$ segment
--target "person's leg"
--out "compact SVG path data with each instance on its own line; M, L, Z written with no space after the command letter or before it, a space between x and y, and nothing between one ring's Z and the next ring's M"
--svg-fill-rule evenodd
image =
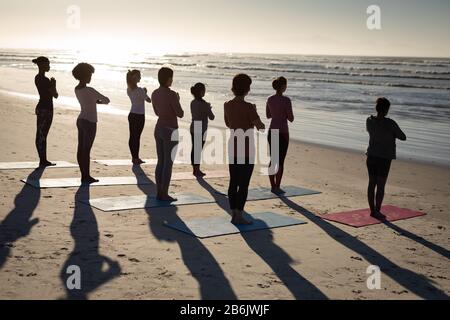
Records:
M273 163L274 163L272 157L272 142L271 129L269 129L268 138L269 151L270 159L271 159L269 163L269 172L271 168ZM272 172L274 173L272 175L270 171L269 173L269 178L271 186L271 190L274 191L276 190L276 180L275 182L276 176L276 172Z
M377 183L377 167L375 161L372 157L367 157L366 163L368 172L369 179L367 191L367 197L370 210L371 211L371 215L375 214L375 190Z
M281 136L280 134L280 140L279 165L278 171L276 175L276 188L278 192L284 192L280 187L284 171L284 164L289 144L289 137L286 135L282 134Z
M86 126L87 128L86 133L85 152L85 160L84 158L86 171L88 178L89 182L95 182L99 181L95 179L90 175L90 155L91 151L96 135L97 128L97 124L86 121Z
M254 167L254 164L249 164L247 160L245 164L236 165L238 166L237 175L238 173L238 191L236 197L236 202L237 210L235 214L233 223L238 224L251 224L252 222L247 220L243 217L244 209L248 194L248 189Z
M137 157L139 163L144 163L140 158L140 141L141 137L145 124L145 115L137 115L136 118L137 118L136 129L136 138L135 143L136 155L136 159Z
M86 178L85 171L84 173L83 158L83 152L85 148L84 146L85 140L84 136L85 134L83 125L81 120L79 118L76 123L78 131L78 139L77 156L77 160L80 170L81 175L81 179Z
M375 188L377 184L377 177L372 175L369 175L369 180L367 192L367 195L369 206L371 213L372 214L376 213L375 212Z
M162 192L162 200L176 201L176 199L169 196L168 192L170 184L173 166L174 159L172 159L172 154L175 155L177 146L179 141L172 141L172 134L173 130L165 128L163 134L164 145L163 148L163 159L164 159L162 172L161 179L161 187L160 191Z
M162 177L164 158L164 141L161 139L160 134L161 129L157 127L156 126L154 134L156 146L157 156L157 164L155 170L155 179L157 191L157 196L159 199L162 195L161 188Z
M135 134L136 128L134 120L132 113L131 112L128 116L129 130L129 140L128 142L131 155L133 160L135 159Z
M235 163L230 163L229 166L229 171L230 177L229 181L228 194L228 198L230 209L234 215L234 212L237 208L237 201L238 179L238 172L237 167L239 166Z
M78 138L79 142L78 146L77 157L81 173L81 179L83 183L89 183L98 182L98 180L91 177L90 172L90 154L96 134L96 123L92 123L86 120L80 119L77 122L77 126L79 131Z
M53 110L38 110L36 115L37 115L36 140L35 141L36 147L40 160L40 166L47 166L54 165L47 160L47 137L52 123L53 117Z
M376 200L375 207L375 211L379 214L381 214L381 209L385 193L385 187L389 173L390 170L391 160L386 160L382 159L384 160L380 163L380 173L377 177L377 188L375 200Z

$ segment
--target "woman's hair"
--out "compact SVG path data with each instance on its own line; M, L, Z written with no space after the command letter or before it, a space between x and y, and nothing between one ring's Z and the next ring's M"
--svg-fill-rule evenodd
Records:
M243 96L247 94L250 90L250 86L252 82L251 78L246 74L238 74L233 78L232 87L232 92L237 96Z
M167 67L163 67L159 70L158 75L158 80L161 86L166 86L167 82L170 78L173 78L173 74L174 74L173 70Z
M130 70L127 72L126 79L128 88L133 89L135 89L137 86L137 79L140 75L140 71L135 69L136 70Z
M387 98L383 97L381 97L377 99L376 104L376 110L378 113L385 114L389 111L390 106L390 102Z
M283 87L287 85L287 80L286 78L281 76L273 80L272 85L273 89L277 91L280 91L282 88Z
M89 76L95 72L95 68L91 65L87 63L78 63L72 71L72 75L73 75L75 79L79 80L79 81L87 79Z
M198 83L191 87L191 93L194 97L194 98L199 100L202 99L201 93L205 91L206 89L205 84L198 82Z
M36 58L31 61L39 67L45 64L49 64L50 62L48 58L43 56L40 56Z

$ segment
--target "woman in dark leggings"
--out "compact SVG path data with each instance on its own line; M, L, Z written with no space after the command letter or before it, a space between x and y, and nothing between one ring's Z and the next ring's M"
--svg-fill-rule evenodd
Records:
M232 217L231 223L236 224L251 224L243 216L243 212L247 198L249 185L254 167L254 155L253 128L255 127L259 130L264 130L265 126L261 121L256 109L255 105L245 101L245 96L249 93L252 80L247 74L239 74L234 77L232 87L235 98L229 101L224 103L224 114L226 126L231 129L231 133L228 146L229 158L229 167L230 179L228 191L228 196Z
M53 119L53 98L58 98L58 93L56 89L56 81L54 78L48 79L44 74L50 70L50 63L48 58L41 56L31 61L38 66L39 72L35 78L35 82L40 98L35 110L35 113L37 117L37 126L35 142L36 147L40 160L40 167L52 166L56 165L47 160L47 138Z
M289 144L289 134L288 121L293 122L294 118L291 101L290 98L283 95L287 88L287 79L283 77L279 77L272 82L272 87L277 93L268 98L266 106L266 115L268 119L272 119L271 122L268 137L269 146L271 157L271 161L269 167L269 177L271 185L271 189L273 193L285 193L280 187L284 169L284 163ZM274 137L278 137L275 141Z
M389 173L392 159L396 159L396 139L406 141L406 136L395 121L385 116L389 113L390 103L388 99L384 98L378 98L376 104L377 115L369 117L366 122L366 127L370 137L369 144L367 151L367 165L369 177L369 181L367 193L371 216L380 219L386 218L381 212L382 204L385 192L385 187Z
M205 142L205 133L207 132L208 124L208 120L214 120L215 116L212 111L211 104L207 102L203 99L206 91L206 86L200 82L191 87L191 93L194 97L190 106L192 118L190 129L192 146L191 153L191 164L193 168L193 175L197 177L205 176L205 173L200 170L201 155Z
M92 75L95 71L94 67L92 65L85 63L80 63L73 69L72 73L75 79L79 80L79 84L75 87L75 94L80 104L81 110L80 114L77 120L78 136L78 140L77 159L79 164L81 175L81 182L88 184L99 181L90 175L90 154L93 143L95 139L97 127L97 104L107 104L111 101L93 88L86 85L90 83Z
M127 82L127 93L131 101L131 109L128 117L130 137L129 138L129 146L132 157L132 164L139 165L145 162L139 158L140 144L140 139L145 123L145 101L150 103L151 99L148 97L146 88L141 88L137 85L141 79L141 74L139 70L129 70L126 78Z

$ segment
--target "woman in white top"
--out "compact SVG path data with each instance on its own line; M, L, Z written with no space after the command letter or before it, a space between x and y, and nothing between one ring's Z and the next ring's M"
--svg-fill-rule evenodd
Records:
M85 63L80 63L73 69L72 73L75 79L79 80L79 84L75 87L75 94L80 104L81 110L80 114L77 120L78 136L78 141L77 158L81 173L81 182L89 184L99 181L90 176L90 152L95 138L97 126L97 104L108 104L110 100L91 87L86 85L90 83L92 75L95 70L92 65Z
M129 70L126 77L127 83L127 93L131 101L131 109L128 117L130 137L129 138L129 146L132 157L133 164L138 165L144 163L144 161L140 159L139 155L140 143L140 139L145 123L145 101L151 103L151 99L148 97L146 88L142 88L137 85L141 79L141 74L139 70Z

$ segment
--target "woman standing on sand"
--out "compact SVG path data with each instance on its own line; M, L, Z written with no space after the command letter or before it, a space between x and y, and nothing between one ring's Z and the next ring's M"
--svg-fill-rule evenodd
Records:
M48 79L44 74L50 70L50 63L48 58L41 56L31 61L38 66L39 72L35 77L35 84L39 94L40 98L35 110L35 113L37 117L37 126L35 142L36 147L40 160L39 167L54 166L55 164L47 160L47 138L53 119L53 98L58 98L58 93L56 89L56 81L54 78Z
M155 172L155 176L157 192L157 199L163 201L174 201L178 200L168 195L168 191L172 173L172 169L174 160L176 148L178 143L178 124L177 117L181 118L185 115L180 103L180 98L177 92L170 89L173 81L173 70L169 68L163 67L158 71L158 80L161 86L154 91L151 96L154 111L158 118L154 133L158 158Z
M294 118L291 99L283 95L287 88L287 79L283 77L279 77L272 82L272 86L276 93L268 98L266 106L266 115L268 119L272 119L271 122L268 137L269 148L271 156L271 161L269 166L269 170L275 170L273 174L269 174L270 183L272 192L277 193L285 193L280 187L284 169L284 164L289 144L289 134L288 121L293 122ZM278 143L272 141L273 137L272 133L273 129L278 131ZM278 158L274 156L274 153L278 154ZM276 146L277 150L273 151Z
M151 103L151 99L148 97L146 88L141 88L137 85L141 79L141 74L139 70L129 70L126 77L127 83L127 93L131 101L131 109L128 117L130 137L129 138L129 146L132 157L132 163L135 165L139 165L145 162L139 158L140 144L140 139L145 123L145 101Z
M190 106L192 118L190 129L192 145L191 154L191 162L193 169L193 175L199 177L206 175L200 169L200 162L202 150L205 142L205 135L208 125L208 120L214 120L215 116L212 111L211 104L205 101L203 98L205 96L206 88L204 84L199 82L194 85L191 89L191 92L194 97ZM199 145L198 141L202 141Z
M98 182L99 181L90 175L90 152L96 135L97 125L97 104L109 104L110 100L91 87L86 86L91 82L92 75L95 71L94 67L87 63L80 63L73 69L72 73L75 79L79 81L79 83L75 88L75 94L80 104L81 110L77 120L78 136L78 143L77 158L81 173L81 182L89 184L90 183Z
M229 203L232 215L231 223L236 224L251 224L242 216L248 193L248 188L254 168L254 152L253 129L255 127L259 130L264 130L265 126L261 121L256 109L255 105L245 101L245 96L249 93L252 80L247 74L238 74L233 79L232 88L235 98L229 101L224 103L224 116L226 126L231 129L231 135L228 143L230 179L229 183L228 194ZM240 144L244 146L244 148L240 148Z
M380 212L385 192L385 187L390 169L391 161L396 158L396 139L406 141L406 136L395 121L386 117L389 111L390 103L388 99L383 97L377 99L376 106L377 115L369 117L366 122L366 128L370 136L369 145L367 151L367 165L369 177L368 191L367 193L371 216L381 219L386 217ZM375 196L375 188L377 189Z

